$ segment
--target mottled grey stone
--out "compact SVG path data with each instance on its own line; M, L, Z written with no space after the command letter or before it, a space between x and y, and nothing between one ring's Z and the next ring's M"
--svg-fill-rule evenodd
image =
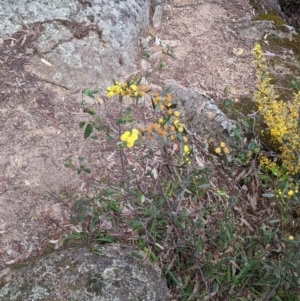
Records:
M274 27L274 26L273 22L269 21L261 20L263 21L250 21L246 21L238 24L236 27L241 37L241 38L245 38L257 41L261 39L261 37L267 33L271 33L270 32Z
M71 0L55 0L51 1L43 0L38 1L26 0L12 0L10 1L0 1L0 36L12 34L19 30L26 30L35 24L39 24L41 29L39 37L32 46L37 54L31 61L30 70L44 80L64 87L71 90L84 87L97 88L105 88L113 78L121 78L133 73L136 69L134 62L138 49L138 39L149 22L150 0ZM50 66L41 62L41 57L52 65ZM28 49L27 53L33 52Z
M152 20L153 26L154 28L158 28L160 26L162 17L163 9L164 8L160 5L158 5L155 7L154 14Z
M40 300L51 301L55 300L98 301L165 301L168 290L165 281L162 279L160 270L155 266L144 260L141 261L131 254L139 252L134 248L129 246L115 244L110 244L106 245L95 245L91 247L82 247L78 246L47 255L41 258L34 259L19 266L12 267L9 276L0 278L0 301ZM6 284L4 278L10 279Z
M177 105L180 112L182 112L182 119L186 124L188 129L197 134L205 141L221 141L230 134L231 130L235 128L236 126L235 122L229 119L218 107L215 103L214 100L199 91L189 88L184 87L173 80L165 80L165 88L170 88L173 98L177 100Z

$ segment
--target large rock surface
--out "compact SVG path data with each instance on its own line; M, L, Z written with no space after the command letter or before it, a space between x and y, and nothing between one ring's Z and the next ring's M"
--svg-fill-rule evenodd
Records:
M71 90L87 86L91 88L104 88L114 78L119 78L135 71L134 61L137 51L138 38L149 23L150 0L72 0L35 1L27 0L0 1L0 35L4 36L22 31L25 43L33 35L39 37L26 50L28 54L33 53L34 57L29 66L30 70L44 80L65 88ZM42 63L42 58L51 64Z
M166 88L170 88L172 95L177 101L178 109L183 114L182 118L192 132L198 134L205 142L222 141L227 137L236 126L235 122L227 117L217 106L212 98L208 97L205 93L184 87L173 80L166 80L165 82Z
M97 245L90 247L79 247L71 248L36 259L34 259L15 268L5 277L0 278L0 301L39 300L47 300L105 301L109 300L118 301L161 301L166 300L167 290L166 283L162 280L159 269L152 265L146 260L138 260L136 255L138 251L131 247L117 244L111 244L103 246Z

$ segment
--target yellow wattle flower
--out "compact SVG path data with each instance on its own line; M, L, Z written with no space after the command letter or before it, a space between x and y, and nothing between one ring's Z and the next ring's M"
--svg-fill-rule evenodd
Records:
M131 90L135 92L136 92L138 88L137 87L137 86L133 84L134 85L130 85Z
M216 153L219 154L221 153L221 148L219 147L218 146L215 150Z
M131 134L129 131L127 131L122 134L120 139L122 139L120 140L126 142L128 138Z

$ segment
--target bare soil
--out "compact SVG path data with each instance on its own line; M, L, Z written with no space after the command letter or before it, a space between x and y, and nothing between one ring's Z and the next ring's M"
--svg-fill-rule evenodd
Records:
M1 149L0 156L0 270L29 257L43 254L51 242L57 249L61 244L62 238L75 229L70 221L74 200L71 195L89 192L92 188L90 182L101 181L102 177L113 178L121 163L114 147L115 141L106 142L104 133L96 140L84 140L82 131L77 123L88 118L80 106L81 94L44 81L30 73L31 61L36 54L26 52L27 47L38 37L39 31L34 26L0 42L0 127L1 131L0 142ZM175 0L165 6L161 26L155 29L150 27L147 34L152 36L151 53L155 54L150 61L150 67L155 67L161 51L160 46L154 45L155 36L169 43L174 50L175 58L167 58L165 66L162 70L156 70L148 77L148 81L162 88L164 79L174 79L184 86L203 91L220 101L224 98L224 88L229 91L226 96L237 100L244 95L250 95L254 85L254 71L251 64L252 60L251 51L254 41L242 40L235 29L238 23L253 18L252 9L246 0L195 1L183 0ZM96 102L87 103L90 107L94 107L103 118L104 125L113 128L112 132L117 135L119 130L115 126L116 112L113 103L108 106ZM78 164L78 157L86 158L84 164L92 168L92 173L76 175L76 171L65 167L64 163L71 159L74 163ZM140 66L141 56L137 62Z

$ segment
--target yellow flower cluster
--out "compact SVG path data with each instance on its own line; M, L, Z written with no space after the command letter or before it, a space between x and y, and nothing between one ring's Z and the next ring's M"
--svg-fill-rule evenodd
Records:
M191 161L189 157L191 151L189 147L187 146L189 145L184 145L183 148L183 163L190 165L191 163Z
M300 167L299 151L300 147L299 115L300 109L300 92L294 95L293 102L289 103L278 100L278 95L276 95L272 84L270 84L270 79L266 70L267 69L260 45L256 44L253 50L255 65L256 63L257 71L256 75L257 77L257 90L254 94L254 99L258 106L258 109L262 116L266 125L268 126L272 139L280 145L279 149L280 151L280 159L282 163L287 169L287 173L293 175L299 173Z
M149 90L150 89L146 86L142 85L137 85L136 82L130 83L119 82L115 81L113 85L108 87L107 86L106 93L107 97L112 97L117 95L122 96L135 97L139 97L137 96L143 97Z
M286 190L278 189L275 191L276 198L277 197L292 199L295 194L298 194L298 187L296 187L293 189Z
M139 133L137 129L133 129L130 131L125 131L121 136L121 141L125 142L127 147L129 148L133 147L135 143L138 139L139 135Z
M172 97L169 92L165 97L158 95L160 94L156 92L152 94L152 99L154 106L159 108L162 112L163 117L158 119L156 123L148 126L148 128L144 128L140 131L144 132L148 132L148 139L152 139L152 134L151 132L155 131L161 136L168 136L172 140L176 140L176 135L175 137L176 132L180 133L184 133L184 125L180 122L179 118L181 113L173 108L174 106L171 101L172 101Z
M278 178L279 177L283 176L283 174L280 167L274 162L270 160L270 159L265 156L261 156L259 160L259 165L261 169L267 172L273 170L273 174L275 172Z
M225 153L223 154L228 154L230 150L229 149L226 145L226 143L224 142L220 142L220 146L215 149L215 152L218 154Z
M177 105L172 103L172 97L170 93L160 93L155 92L151 96L154 107L156 111L161 110L161 117L154 123L140 129L142 136L146 134L149 141L156 135L166 138L170 141L180 140L181 146L181 153L184 163L190 164L189 156L191 151L188 145L188 140L185 134L184 124L180 120L180 113L175 109ZM122 98L124 96L136 98L143 97L145 94L150 92L150 88L143 85L138 85L138 80L134 77L131 81L126 83L114 81L113 85L107 87L107 97L118 96ZM125 142L127 147L132 147L138 138L138 133L136 129L123 133L121 137L121 141Z

